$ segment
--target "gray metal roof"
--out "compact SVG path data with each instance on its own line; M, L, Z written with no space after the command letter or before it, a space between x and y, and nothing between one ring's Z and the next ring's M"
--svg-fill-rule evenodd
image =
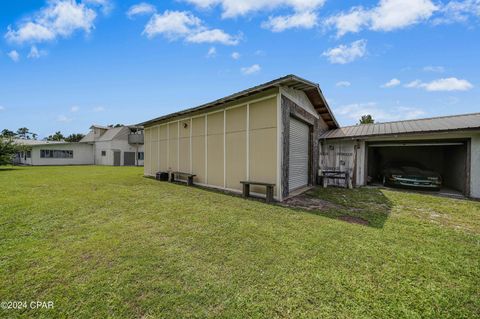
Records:
M480 129L480 113L467 114L410 120L390 122L349 126L327 131L320 135L320 139L331 139L354 138L390 135L395 135L417 133L429 133L462 130Z
M241 91L220 99L199 106L163 116L141 123L138 125L147 126L153 123L166 120L172 118L189 114L193 112L201 111L213 107L217 106L259 93L275 87L284 86L299 90L304 91L314 107L330 128L338 128L339 126L318 84L309 81L294 75L288 75L257 86Z
M70 144L69 142L61 141L48 141L42 140L24 139L20 139L16 138L18 139L13 139L13 142L18 145L22 145L33 146L39 145L64 144Z

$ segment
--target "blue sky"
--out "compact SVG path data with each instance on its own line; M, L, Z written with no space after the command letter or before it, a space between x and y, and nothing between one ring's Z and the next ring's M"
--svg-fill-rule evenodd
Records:
M362 114L370 113L379 121L383 121L475 112L480 111L480 0L439 1L425 0L338 1L320 0L188 0L166 1L75 0L8 0L0 2L0 128L16 129L25 126L43 137L60 130L64 133L86 133L91 124L131 124L207 102L287 74L293 73L319 83L341 125L355 124Z

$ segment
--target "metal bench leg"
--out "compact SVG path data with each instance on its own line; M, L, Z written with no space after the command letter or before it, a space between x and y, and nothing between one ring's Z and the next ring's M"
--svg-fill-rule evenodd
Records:
M327 179L328 178L324 177L322 179L322 184L323 188L327 188Z
M243 194L242 192L243 198L246 198L250 196L250 185L248 184L243 184Z
M192 186L193 184L193 176L188 176L187 183L188 186Z
M266 202L268 203L272 203L273 201L273 186L267 186L266 193Z

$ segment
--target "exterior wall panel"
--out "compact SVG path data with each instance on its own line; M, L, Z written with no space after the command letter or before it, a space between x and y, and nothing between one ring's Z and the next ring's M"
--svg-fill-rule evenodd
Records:
M223 187L224 185L224 112L219 112L208 115L207 120L207 170L207 183L212 186Z
M169 170L168 169L168 125L160 125L159 128L159 143L158 141L159 147L158 151L159 163L159 170L164 172Z
M192 173L198 176L194 177L194 182L205 184L206 183L205 172L205 161L206 151L205 140L205 117L197 117L192 120Z
M246 165L247 155L247 147L246 149L247 142L246 137L247 139L247 106L243 106L232 109L226 111L226 170L225 168L226 176L226 188L240 190L243 188L239 181L247 179Z
M150 139L146 136L146 148L150 149L152 143L158 144L157 153L160 171L172 171L181 170L195 174L194 182L208 186L240 191L242 187L239 181L248 179L277 184L277 150L278 146L277 135L277 110L278 106L277 91L264 92L241 101L237 104L228 104L223 107L195 114L191 117L180 117L161 123L157 136L157 141ZM264 187L252 187L252 192L264 193Z
M145 128L144 131L145 137L144 135L145 150L144 167L144 171L145 175L150 176L152 176L151 167L151 150L152 146L151 133L151 128Z
M168 143L168 170L175 171L179 170L178 169L178 122L173 122L168 125L168 132L169 136Z

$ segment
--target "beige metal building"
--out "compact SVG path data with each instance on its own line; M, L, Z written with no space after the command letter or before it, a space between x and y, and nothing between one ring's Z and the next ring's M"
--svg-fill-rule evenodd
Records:
M202 185L237 192L241 190L240 181L246 180L271 183L275 184L274 195L277 200L282 200L292 193L315 183L318 165L318 136L323 131L339 127L318 85L293 75L289 75L209 103L142 123L145 128L145 175L153 176L158 172L180 171L195 174L194 183ZM264 194L263 188L252 187L252 193Z

